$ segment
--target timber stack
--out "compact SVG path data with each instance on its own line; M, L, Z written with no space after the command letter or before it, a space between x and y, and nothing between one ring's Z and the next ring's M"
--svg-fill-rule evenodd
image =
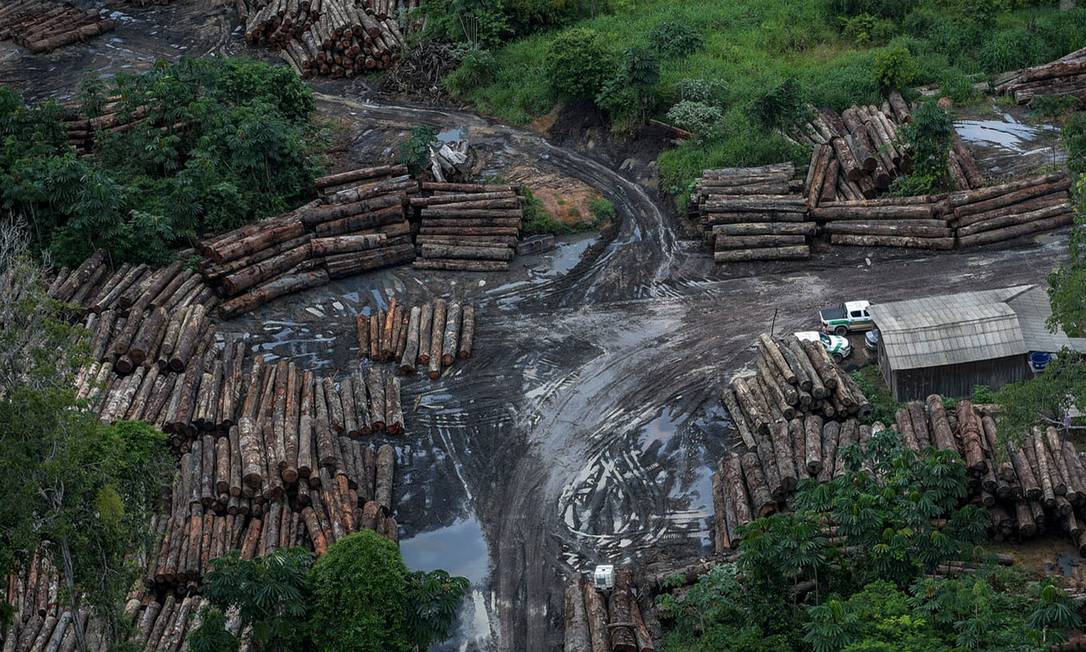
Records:
M1086 103L1086 47L1053 62L1007 74L996 79L994 89L1001 94L1011 96L1019 104L1031 103L1036 97L1059 96L1074 96Z
M645 617L652 610L652 603L647 591L643 591L636 585L633 571L628 568L616 568L614 586L606 592L599 590L582 574L578 574L566 585L564 603L564 652L651 652L655 649L653 639Z
M70 3L47 0L12 0L0 6L0 40L13 39L16 44L26 48L35 54L46 53L61 47L93 38L114 28L114 22L96 9L82 9Z
M304 546L321 555L337 540L362 529L374 530L392 541L398 541L398 527L394 515L393 494L396 452L388 443L375 450L349 438L333 435L313 440L313 444L337 449L314 454L310 461L298 461L298 469L277 468L274 458L262 469L253 449L237 449L236 437L216 438L209 436L181 457L180 468L173 478L168 513L159 517L155 531L158 543L146 565L144 583L149 589L170 589L181 596L197 590L212 561L236 549L242 559L252 559L287 547ZM255 428L269 434L278 424L259 422ZM269 483L260 483L263 475L272 476Z
M516 243L522 227L523 215L519 188L511 185L428 182L422 182L422 195L411 198L410 203L420 216L420 224L416 241L419 256L413 264L418 269L475 271L482 272L507 270L514 256Z
M810 257L808 238L815 234L816 225L806 221L806 205L793 178L795 170L791 163L748 168L730 168L705 171L697 183L691 199L691 207L697 211L705 238L713 249L715 263L761 260L800 259Z
M827 233L832 244L851 246L884 246L944 250L954 249L955 245L955 233L951 224L945 195L909 196L822 202L810 210L811 217L820 224L823 232Z
M1086 511L1086 464L1072 443L1051 426L1038 426L1014 443L1000 442L997 431L997 415L993 409L964 400L949 408L940 395L931 395L924 401L907 402L897 412L889 430L895 431L905 447L917 451L929 448L953 451L963 459L967 473L968 502L987 508L991 521L988 531L995 541L1030 539L1044 532L1063 534L1086 553L1086 528L1081 527ZM769 436L722 458L713 480L716 549L733 549L738 543L738 528L756 518L773 513L785 505L797 480L810 477L824 483L845 473L842 452L854 443L865 447L872 437L888 429L884 424L863 425L851 418L840 424L811 415L771 427Z
M66 131L69 143L80 155L92 152L99 137L128 131L147 120L147 108L139 107L133 110L128 110L123 103L121 97L108 97L93 117L86 115L83 108L76 104L65 104L60 119Z
M952 193L947 201L952 212L951 223L955 228L959 247L967 247L992 243L1059 228L1073 223L1075 213L1068 194L1072 183L1065 172L1030 178L974 190Z
M386 309L370 309L369 315L361 314L355 318L360 357L375 362L392 362L404 376L422 372L435 380L458 359L465 360L472 357L475 327L475 308L472 304L438 299L419 306L406 307L393 298Z
M303 77L315 76L348 77L389 68L400 56L404 46L404 38L397 20L400 10L419 6L418 0L371 0L367 1L345 0L236 0L239 17L244 23L244 35L247 43L277 48L281 57Z
M910 152L900 139L899 128L912 120L911 107L898 92L894 90L880 106L853 106L839 114L831 109L811 109L812 119L785 134L796 144L813 147L804 193L809 207L814 208L825 202L852 201L874 198L889 188L894 179L908 173L911 168ZM985 180L971 152L955 133L948 151L948 173L957 190L966 190L983 186Z
M294 210L204 241L197 248L204 258L200 266L201 275L226 300L220 307L220 313L225 319L249 311L279 297L321 285L333 279L411 261L415 254L411 239L411 227L406 217L407 196L418 189L402 165L385 165L358 169L317 179L315 185L321 194L319 198Z

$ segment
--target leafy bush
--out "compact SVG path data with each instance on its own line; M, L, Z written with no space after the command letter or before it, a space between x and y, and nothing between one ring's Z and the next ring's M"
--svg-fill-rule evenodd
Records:
M670 109L666 116L668 121L678 127L689 131L702 139L711 139L717 136L722 125L724 113L719 107L712 106L700 101L681 101Z
M913 7L919 4L919 0L828 0L828 10L832 15L847 16L855 16L866 14L882 18L897 19L903 18Z
M983 70L989 73L997 73L1026 67L1044 62L1048 53L1044 43L1035 33L1024 28L1014 28L999 31L987 37L978 54L978 60Z
M462 97L472 90L488 83L493 79L497 64L493 54L488 50L470 46L458 50L459 63L458 67L446 76L443 82L447 89L455 96Z
M626 50L623 56L621 65L615 74L605 82L596 97L596 105L606 112L619 127L631 125L635 120L640 121L644 114L655 101L655 89L660 77L660 68L654 52L646 48L634 47Z
M649 41L652 47L663 58L680 58L690 55L704 47L704 38L699 30L685 22L674 20L669 20L657 24L649 33Z
M369 529L340 538L314 565L311 574L313 598L310 622L314 646L317 650L373 652L407 652L411 650L424 650L447 637L455 620L455 614L468 588L467 579L450 576L443 571L408 573L397 545Z
M522 201L523 213L523 230L526 235L551 234L560 235L574 232L572 227L551 215L547 210L542 202L529 188L525 187L523 191Z
M906 47L899 45L885 48L877 54L875 59L876 71L876 79L881 89L900 89L909 86L916 80L920 73L919 68L913 56Z
M912 174L896 179L891 187L891 191L900 196L926 194L946 188L948 177L948 154L953 126L948 114L933 101L929 99L921 103L913 114L913 121L899 131L904 145L912 151L913 169Z
M896 418L896 413L902 404L896 401L881 375L877 365L868 365L851 373L852 377L858 386L871 403L873 408L872 413L867 417L863 419L864 423L880 422L885 424L894 422Z
M1068 167L1073 173L1086 174L1086 112L1077 112L1068 119L1062 130L1062 139L1067 150L1068 158Z
M1033 111L1042 116L1049 118L1055 118L1083 108L1083 102L1077 97L1073 95L1053 95L1051 96L1042 96L1034 97L1031 103L1031 107Z
M400 163L406 166L413 175L418 175L430 168L429 147L435 142L438 131L432 127L420 126L412 129L409 138L400 145L400 154L399 159Z
M594 218L593 226L597 228L614 220L616 216L616 211L613 203L609 199L601 198L592 201L590 205L590 209Z
M896 30L895 23L886 19L878 18L870 14L864 13L844 20L843 33L848 40L862 47L885 42L891 38Z
M552 89L560 98L573 100L582 99L594 99L601 90L608 79L612 78L617 65L615 55L598 32L585 28L575 28L566 31L557 37L548 48L544 64L548 80Z
M172 249L207 233L229 229L287 209L310 195L318 165L310 149L317 132L309 121L315 104L310 89L289 69L243 59L183 59L175 65L161 64L139 76L118 75L110 92L120 97L120 115L146 114L128 130L96 132L96 157L80 157L68 146L55 105L26 106L10 89L0 89L0 137L7 142L0 155L0 205L31 223L37 248L48 248L61 263L78 263L97 247L105 248L115 260L162 262L171 256ZM101 110L101 83L85 89L86 116Z
M804 112L803 100L799 83L795 77L788 77L783 80L767 84L765 88L753 98L751 108L752 115L764 125L770 127L785 126L795 122Z
M958 105L965 105L979 98L979 93L968 76L957 68L947 68L939 78L940 89L942 96L948 98Z
M724 81L717 79L686 78L679 81L676 85L680 100L684 100L702 103L716 107L724 107L728 102L728 86Z

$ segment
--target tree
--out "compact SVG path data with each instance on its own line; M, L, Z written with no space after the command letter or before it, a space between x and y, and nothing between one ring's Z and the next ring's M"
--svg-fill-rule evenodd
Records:
M546 75L552 89L559 98L570 100L594 99L617 68L617 58L598 32L588 28L573 28L564 32L553 41L547 51L544 63Z
M311 574L314 600L311 628L316 649L373 652L422 651L449 635L458 608L468 588L467 579L450 576L443 571L409 573L396 545L369 529L338 540L314 566Z
M266 556L251 560L241 560L237 551L212 561L213 568L205 577L204 593L211 605L205 608L203 621L189 644L193 652L221 652L237 647L237 641L225 628L224 612L237 611L242 628L251 627L253 645L257 650L278 652L308 648L311 635L306 624L310 614L311 586L308 574L313 564L314 554L303 548L280 549Z
M120 422L107 427L75 397L73 376L82 360L80 341L83 332L66 324L64 308L45 296L42 270L29 257L23 232L10 224L0 229L0 412L0 490L5 497L0 512L0 574L7 575L23 567L37 550L50 557L60 574L64 599L74 612L87 603L102 620L109 640L121 639L125 626L119 608L138 571L125 561L128 554L151 543L147 526L170 462L165 435L144 424ZM86 649L81 630L77 629L79 649Z
M892 187L893 192L898 195L910 195L927 194L945 188L948 181L948 154L953 126L948 114L931 99L921 102L913 114L913 121L901 128L901 137L904 145L912 151L913 171L907 176L896 179Z

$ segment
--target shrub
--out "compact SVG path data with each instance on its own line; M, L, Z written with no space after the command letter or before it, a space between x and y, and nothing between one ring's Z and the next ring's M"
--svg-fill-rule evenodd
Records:
M613 77L616 66L616 58L614 52L608 47L599 33L589 28L573 28L559 35L548 47L544 63L547 77L552 90L561 98L570 100L585 99L594 99L608 79Z
M557 219L547 211L543 203L529 188L525 187L523 191L522 201L523 211L523 230L526 235L551 234L558 235L572 233L573 229L567 224Z
M724 107L728 102L728 88L725 82L718 79L686 78L679 81L675 86L681 100L685 100L702 103L717 107Z
M1050 118L1058 117L1075 111L1083 107L1082 101L1077 97L1073 95L1054 95L1052 96L1042 96L1034 97L1031 103L1032 110L1042 116Z
M799 84L795 77L789 77L781 81L767 84L764 90L754 96L752 103L751 110L754 117L767 127L774 127L786 125L796 121L804 111L802 98Z
M1070 117L1065 124L1062 131L1062 138L1068 154L1068 167L1073 173L1086 174L1086 112L1077 112Z
M429 148L434 142L438 133L436 129L430 127L420 126L412 129L410 137L400 145L400 163L408 167L412 174L419 175L430 167Z
M79 262L95 248L104 247L115 260L159 263L170 257L172 249L208 233L229 229L284 210L309 196L318 165L310 147L320 144L319 132L308 122L315 105L311 91L291 70L245 59L215 58L160 64L144 75L118 75L108 93L121 96L119 112L147 111L144 119L125 131L97 133L95 157L77 157L64 138L56 105L27 106L9 90L0 90L0 139L7 141L0 154L0 203L13 214L30 222L38 249L49 248L59 263ZM96 115L101 109L102 83L84 87L85 115Z
M948 153L953 126L947 113L932 100L926 100L913 112L913 122L905 126L900 132L903 141L907 147L911 149L914 165L911 175L897 178L891 188L892 192L900 196L930 193L944 188L947 184L948 172Z
M942 96L949 98L956 104L962 105L970 103L978 98L979 94L969 77L959 69L951 67L946 69L939 78L939 83Z
M615 121L628 125L635 120L641 120L644 114L655 102L655 90L660 78L660 68L654 52L646 48L635 47L625 50L621 65L615 74L605 82L596 98L596 105L603 110Z
M904 45L897 45L883 49L877 54L875 59L876 73L876 79L880 88L885 89L899 89L907 87L915 81L921 72L913 56Z
M719 107L712 106L700 101L682 101L675 105L667 112L666 117L669 122L680 128L690 131L700 138L705 139L711 139L717 136L722 125L724 113Z
M1013 28L999 31L987 38L978 53L978 60L984 72L995 73L1027 67L1043 62L1046 58L1047 52L1044 44L1036 34L1024 28Z
M870 14L865 13L844 20L843 34L849 40L862 47L868 46L875 43L883 43L890 39L896 31L896 27L892 21L878 18Z
M476 47L466 47L458 50L459 64L456 69L447 75L444 80L444 86L455 96L462 97L472 90L491 82L493 78L497 64L493 55L490 51Z
M406 585L408 573L396 544L368 529L339 539L313 566L312 632L316 649L327 651L382 652L406 652L412 647L407 628L407 604Z
M857 16L863 14L868 14L882 18L899 19L905 16L914 7L918 4L918 0L828 0L828 8L830 15L851 16Z
M599 227L612 221L616 216L616 211L613 204L610 200L602 198L591 201L590 208L594 218L593 227Z
M650 32L649 39L651 46L662 58L679 58L687 56L699 50L704 47L704 37L696 28L684 22L673 20L669 20L657 24Z

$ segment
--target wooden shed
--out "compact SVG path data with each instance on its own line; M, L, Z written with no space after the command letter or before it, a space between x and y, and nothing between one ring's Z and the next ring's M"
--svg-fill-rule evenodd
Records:
M900 401L924 398L933 393L956 397L969 397L977 385L995 388L1031 377L1027 354L1032 351L1059 352L1064 346L1086 352L1086 340L1069 338L1060 331L1049 331L1045 322L1052 312L1044 289L1033 284L1007 288L964 293L873 305L870 313L880 333L878 357L881 372L895 399Z

